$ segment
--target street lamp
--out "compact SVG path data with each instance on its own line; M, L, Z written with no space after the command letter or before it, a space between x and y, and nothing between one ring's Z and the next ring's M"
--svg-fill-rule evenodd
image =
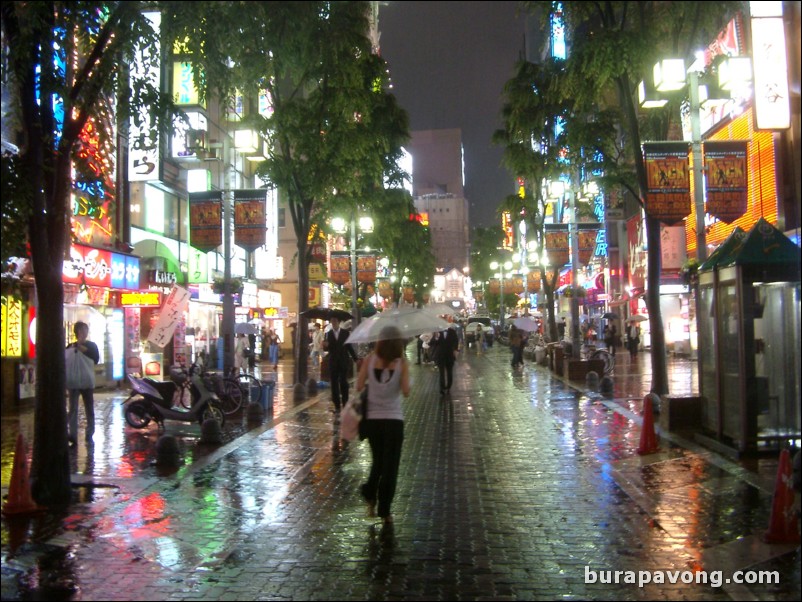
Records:
M505 309L504 302L504 280L506 276L513 274L511 272L513 265L512 261L508 261L501 263L494 261L490 263L490 268L493 270L500 270L500 272L495 274L500 279L500 325L503 332L504 326Z
M664 59L655 65L653 70L654 82L642 81L639 87L639 103L644 108L662 107L666 104L665 93L675 92L687 87L691 130L692 165L694 189L694 198L697 260L701 265L707 258L705 215L706 215L703 175L701 123L701 112L702 104L714 100L730 100L730 91L743 86L745 82L751 79L751 63L747 57L732 57L719 67L719 86L714 87L700 83L700 77L705 71L704 55L700 52L693 64L686 69L684 59Z
M350 225L350 241L349 243L352 291L352 314L355 325L358 325L360 321L358 309L358 297L357 264L356 254L357 248L357 225L361 233L371 233L373 230L373 221L371 217L367 216L361 216L357 219L353 213L349 223L344 218L336 217L332 219L331 224L334 231L340 234L345 234L348 230Z

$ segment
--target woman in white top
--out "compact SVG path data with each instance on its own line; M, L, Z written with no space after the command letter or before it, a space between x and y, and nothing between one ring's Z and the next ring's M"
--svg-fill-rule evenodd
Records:
M408 397L410 391L408 363L403 356L404 344L400 330L394 326L386 326L381 332L375 350L362 362L358 376L356 388L360 392L367 383L368 389L367 413L364 419L364 431L371 447L372 463L368 480L361 488L361 493L369 508L369 514L373 516L378 503L378 516L383 518L385 526L391 525L393 521L390 509L395 492L404 434L403 425L402 397Z

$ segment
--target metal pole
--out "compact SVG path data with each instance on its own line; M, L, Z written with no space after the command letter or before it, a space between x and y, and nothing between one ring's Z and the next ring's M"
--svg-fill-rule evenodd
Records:
M354 326L359 324L358 300L357 289L357 276L356 253L357 238L356 219L354 215L351 216L351 242L350 246L351 264L352 294L352 306L353 324Z
M228 373L234 365L234 326L235 322L233 296L231 286L231 232L232 212L231 201L233 194L233 179L234 173L230 156L231 150L227 132L223 137L224 184L223 197L224 281L223 310L222 333L224 341L224 373Z
M503 262L500 267L500 325L503 333L504 327L504 316L505 312L504 303L504 279L505 275Z
M694 192L694 201L696 217L696 233L697 259L700 264L707 259L707 252L705 227L705 203L703 185L702 147L700 117L699 80L699 74L694 68L688 72L689 79L690 112L691 122Z
M571 251L571 268L572 272L571 287L572 292L571 299L571 314L572 322L571 327L572 359L580 359L579 307L578 292L578 271L579 267L578 256L578 228L576 216L576 194L574 190L568 190L571 214L569 223Z

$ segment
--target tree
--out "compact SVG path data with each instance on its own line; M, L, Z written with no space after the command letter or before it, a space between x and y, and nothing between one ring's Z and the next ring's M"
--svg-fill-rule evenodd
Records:
M602 104L608 106L616 105L619 112L618 130L628 146L628 159L635 168L638 200L644 207L647 181L642 152L642 134L636 99L638 83L648 75L656 61L667 56L691 57L694 50L710 43L740 4L735 2L702 3L698 2L609 2L605 3L568 1L560 3L544 2L524 2L529 9L540 12L545 27L556 6L564 21L570 52L566 65L568 77L562 90L564 97L573 99L581 105ZM646 213L648 256L647 274L649 285L646 298L650 316L652 377L651 391L661 395L668 393L665 338L659 296L661 265L660 223Z
M63 301L62 265L71 240L70 234L72 167L80 168L81 134L90 119L104 140L112 139L114 120L109 118L108 105L114 100L117 115L124 120L146 101L155 116L166 117L170 102L147 81L133 81L133 94L122 94L129 84L125 64L130 63L137 41L148 47L155 41L155 33L141 12L140 2L5 2L2 6L3 43L8 65L7 79L13 101L13 114L2 118L12 119L21 139L19 155L4 157L2 178L4 182L3 215L16 214L15 224L25 222L38 299L36 398L33 455L31 469L32 493L37 502L46 505L67 504L71 494L65 403ZM6 178L13 178L13 198L5 198ZM145 61L158 59L145 51L141 57Z
M371 201L367 192L381 188L386 179L398 179L396 163L401 154L401 144L408 138L406 114L398 107L393 95L387 93L387 70L384 61L372 51L368 22L369 2L273 2L269 3L193 2L194 15L188 16L180 10L184 2L167 2L167 28L175 39L184 40L186 53L201 67L196 72L196 83L204 94L216 94L222 98L231 98L236 90L252 95L265 91L273 107L271 116L254 115L248 123L261 131L270 141L269 156L257 171L286 194L298 246L299 313L308 309L308 233L326 205L333 203L352 207ZM295 362L295 383L305 382L307 374L307 354L299 352ZM296 333L297 341L307 340L307 322L301 319ZM296 350L306 349L304 344L296 344Z

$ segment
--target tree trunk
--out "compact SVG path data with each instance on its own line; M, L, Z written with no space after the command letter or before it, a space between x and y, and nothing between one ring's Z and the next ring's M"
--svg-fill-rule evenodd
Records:
M70 472L65 395L65 371L64 356L65 340L63 318L64 291L62 278L64 253L69 222L66 210L70 181L70 166L69 159L57 159L47 163L52 166L53 174L49 187L34 193L40 195L33 201L36 208L30 220L29 237L38 304L36 343L37 354L36 373L37 377L33 450L31 470L31 489L34 500L43 505L67 505L71 498ZM37 173L36 168L31 165L32 173ZM36 154L35 144L32 153Z
M298 251L298 321L295 335L296 339L294 346L295 355L294 360L294 384L305 383L308 377L308 344L308 319L300 315L303 312L307 311L309 307L309 280L308 273L307 236L299 237L297 245Z
M660 222L648 216L647 212L646 222L648 251L647 258L647 271L648 285L646 297L650 323L652 379L651 391L659 395L668 394L668 384L665 337L660 305L661 248L660 229ZM633 154L636 170L641 204L645 207L646 192L648 188L648 178L643 159L637 115L632 95L629 91L631 86L626 75L617 80L621 106L625 108L625 117L628 123Z

